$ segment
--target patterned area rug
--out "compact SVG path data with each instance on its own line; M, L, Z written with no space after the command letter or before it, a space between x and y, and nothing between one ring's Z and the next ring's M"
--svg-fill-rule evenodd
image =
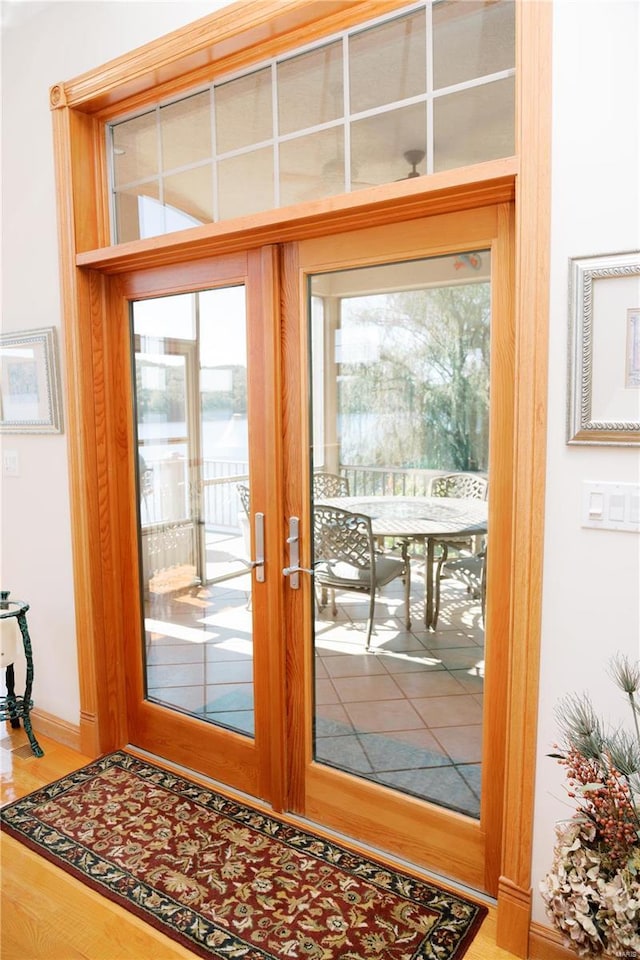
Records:
M117 751L3 808L0 815L5 831L56 864L184 945L198 956L246 960L427 960L460 960L486 912L486 908L363 857L125 753Z

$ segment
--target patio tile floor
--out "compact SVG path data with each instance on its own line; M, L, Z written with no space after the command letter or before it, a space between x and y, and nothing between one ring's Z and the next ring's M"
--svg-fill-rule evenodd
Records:
M443 581L441 610L437 631L427 631L422 623L424 583L418 568L412 575L412 629L404 627L401 584L391 584L376 601L376 616L370 652L364 651L367 599L352 595L338 596L338 612L334 620L328 607L316 619L315 746L317 760L478 818L480 805L483 669L483 635L479 606L458 583ZM147 612L153 629L147 635L148 696L155 701L189 711L253 736L254 727L252 673L251 613L248 607L246 576L217 587L202 588L179 597L165 598Z

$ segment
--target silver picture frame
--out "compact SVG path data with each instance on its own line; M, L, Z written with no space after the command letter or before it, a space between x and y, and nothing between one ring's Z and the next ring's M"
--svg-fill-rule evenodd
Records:
M49 327L0 335L0 434L41 434L62 433L63 425L56 328Z
M567 423L567 443L572 444L610 444L627 446L640 445L640 251L575 258L569 261L570 287L569 389Z

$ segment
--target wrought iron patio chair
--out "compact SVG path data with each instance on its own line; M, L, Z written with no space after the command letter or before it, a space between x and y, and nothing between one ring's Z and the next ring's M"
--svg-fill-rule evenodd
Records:
M404 580L406 628L410 628L410 561L406 555L392 556L376 550L369 517L342 509L318 504L313 510L314 530L314 573L319 606L323 609L323 590L329 590L332 595L332 613L336 615L335 591L342 590L368 594L370 598L366 634L365 649L369 650L374 617L376 591L397 578Z
M236 484L236 488L238 492L242 506L248 519L250 515L250 501L249 486L246 484L241 482Z
M436 497L462 498L486 500L488 493L488 482L486 478L477 474L458 472L433 478L430 487L430 495ZM437 621L440 586L440 577L448 575L449 566L445 569L447 561L452 562L459 555L463 560L466 555L475 555L483 548L481 538L466 536L434 540L435 572L435 596L436 610L434 616L434 626Z
M450 473L440 477L434 477L431 483L430 493L432 497L463 497L470 500L486 500L489 487L486 477L482 477L475 473ZM476 537L447 537L446 539L436 540L434 545L436 549L436 577L438 581L442 573L442 568L445 561L456 556L461 553L478 553L482 546L482 542Z
M250 510L250 493L248 484L239 481L235 486L245 515L239 514L238 518L242 532L243 541L247 557L251 556ZM249 592L246 609L251 611L252 605L252 594Z
M430 487L430 495L442 497L486 499L488 490L488 480L481 475L461 472L438 476L432 479Z
M467 555L448 561L442 561L440 566L444 575L462 582L467 586L467 592L472 598L481 600L481 621L484 627L485 620L486 598L486 549L477 554ZM436 582L436 594L433 626L436 628L440 607L441 576L438 576Z
M313 499L314 503L329 498L348 496L350 495L350 485L347 478L339 475L318 470L313 473ZM321 609L325 607L327 603L327 588L322 586L319 603Z
M143 456L140 452L138 455L139 479L141 504L144 508L145 514L145 522L150 523L153 518L153 512L154 476L153 467L148 466Z
M313 474L313 495L314 501L330 498L350 495L350 487L348 479L344 476L318 471Z

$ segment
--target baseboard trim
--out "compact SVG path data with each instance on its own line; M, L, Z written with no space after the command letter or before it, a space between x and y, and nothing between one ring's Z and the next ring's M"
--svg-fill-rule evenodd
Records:
M95 712L89 712L81 709L80 718L80 748L82 753L91 757L100 755L104 751L100 749L98 725Z
M529 960L575 960L575 952L569 950L564 944L561 935L555 930L533 921L530 928L529 947Z
M530 888L523 889L515 885L511 880L503 876L499 878L498 892L496 944L509 951L517 957L522 958L528 958L532 892Z
M81 735L79 726L57 717L39 709L33 709L30 713L33 727L35 732L75 750L81 753Z

